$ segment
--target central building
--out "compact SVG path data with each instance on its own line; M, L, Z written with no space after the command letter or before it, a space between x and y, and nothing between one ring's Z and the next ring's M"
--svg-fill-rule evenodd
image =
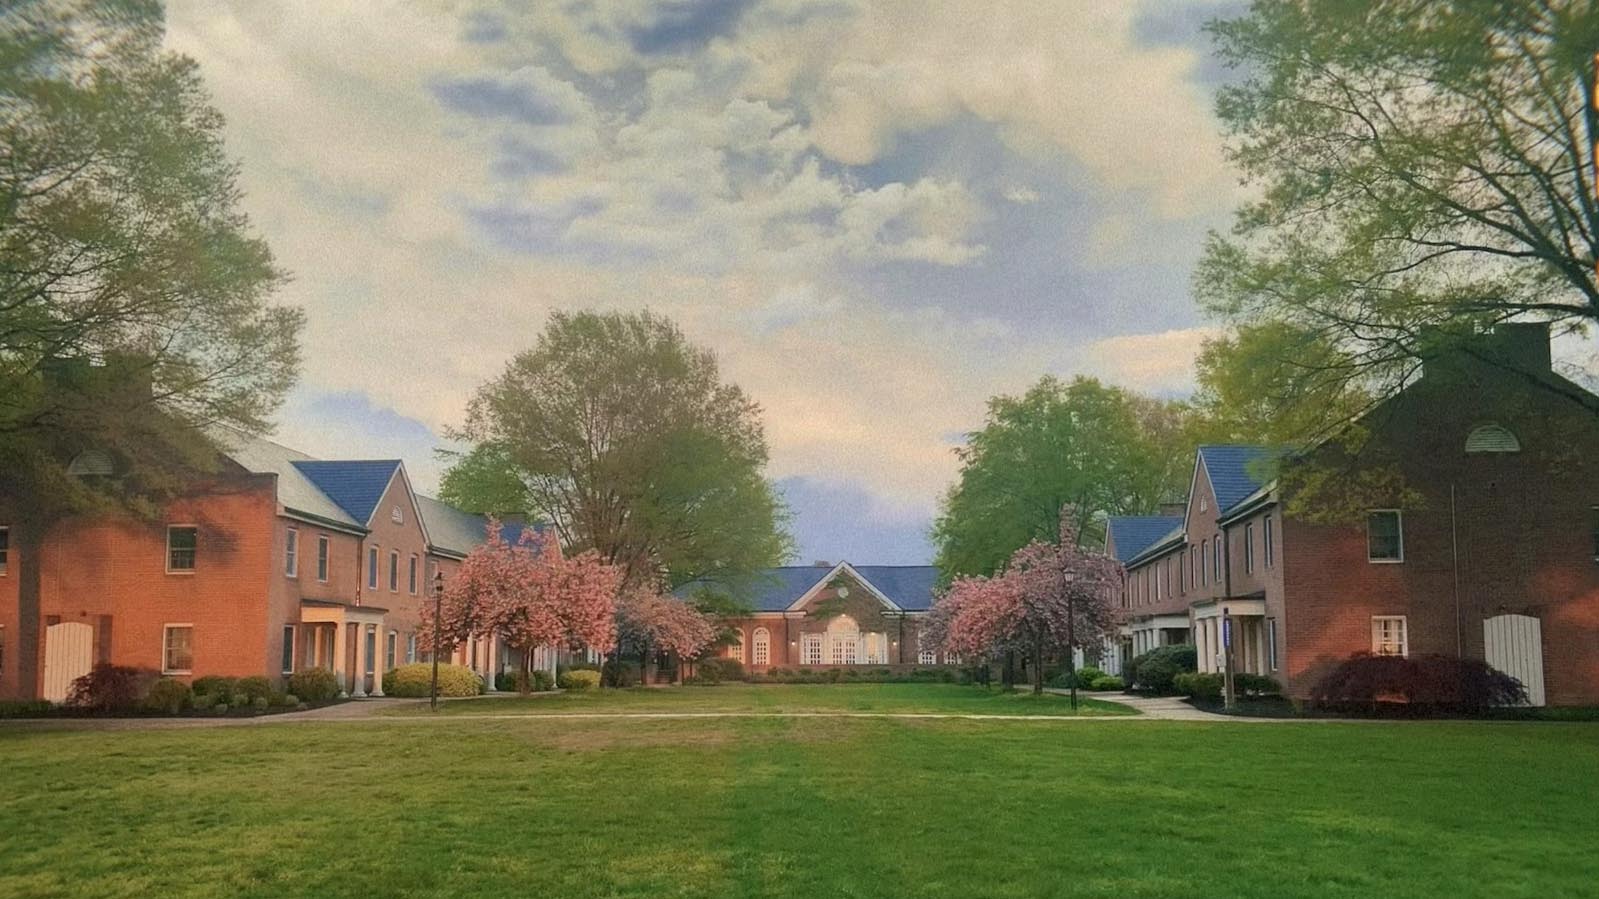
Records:
M822 668L853 666L895 667L949 663L932 647L920 646L921 622L933 605L938 571L932 566L906 566L854 565L842 562L770 568L739 584L692 583L677 591L686 600L706 591L724 595L746 610L724 619L724 624L735 632L737 640L719 653L758 671L779 667Z

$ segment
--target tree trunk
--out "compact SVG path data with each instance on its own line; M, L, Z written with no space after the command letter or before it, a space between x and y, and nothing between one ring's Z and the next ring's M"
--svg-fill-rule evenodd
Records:
M1044 670L1042 637L1035 635L1033 651L1032 691L1035 696L1043 693Z
M1002 673L1002 688L1007 691L1011 690L1014 686L1015 682L1015 654L1014 650L1006 650L1005 657Z
M34 699L40 695L38 679L42 632L41 612L42 606L42 564L43 526L35 522L12 525L14 563L18 576L18 644L17 649L19 698Z
M640 686L647 686L651 685L650 674L648 664L650 654L648 648L643 648L640 653Z
M532 668L533 650L524 648L522 664L518 679L518 690L523 696L532 693Z

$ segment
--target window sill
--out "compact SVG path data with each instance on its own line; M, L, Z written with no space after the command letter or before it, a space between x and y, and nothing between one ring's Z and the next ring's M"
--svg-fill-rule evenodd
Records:
M169 569L165 573L169 575L186 576L191 576L196 573L196 569L181 569L177 570Z
M188 676L192 675L192 669L179 669L175 670L171 669L163 669L160 673L164 676Z
M1405 560L1403 558L1391 559L1368 558L1368 564L1403 564Z

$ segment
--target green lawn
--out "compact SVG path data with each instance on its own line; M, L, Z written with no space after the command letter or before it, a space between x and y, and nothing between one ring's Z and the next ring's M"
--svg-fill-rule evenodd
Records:
M447 895L498 897L856 896L1005 897L1072 896L1592 896L1599 890L1595 784L1599 784L1599 724L1395 724L780 718L597 720L539 716L513 720L380 721L117 732L48 732L0 726L0 896L389 897ZM805 704L828 702L796 690Z
M1074 715L1068 697L1048 693L1036 696L1024 691L1010 692L950 684L755 685L735 683L709 687L611 689L448 701L440 706L444 713L461 715L639 713L674 713L879 712L996 715ZM1134 714L1127 706L1080 698L1077 715ZM430 715L426 703L393 709L396 715Z

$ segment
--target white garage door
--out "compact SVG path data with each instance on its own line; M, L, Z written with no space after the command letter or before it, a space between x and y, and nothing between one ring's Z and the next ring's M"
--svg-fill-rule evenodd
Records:
M1541 622L1535 617L1511 614L1486 619L1484 623L1485 659L1490 666L1519 680L1526 689L1530 706L1543 706L1545 702L1544 670L1541 642Z
M46 630L43 693L43 698L56 703L65 701L75 680L90 671L92 664L94 630L88 623L68 622L49 626Z

